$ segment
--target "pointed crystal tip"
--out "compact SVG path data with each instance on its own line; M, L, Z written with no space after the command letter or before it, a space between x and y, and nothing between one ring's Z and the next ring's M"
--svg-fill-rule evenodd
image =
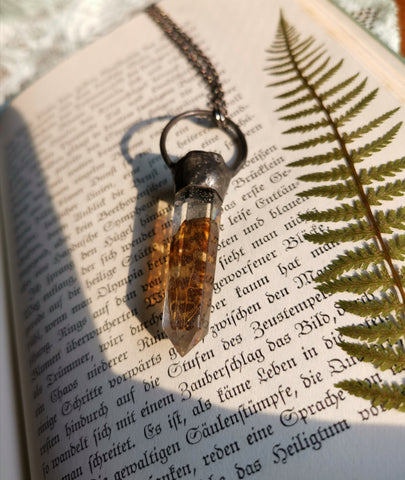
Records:
M166 334L171 341L176 350L181 356L185 356L206 334L209 328L201 328L195 327L190 330L185 330L181 329L173 330L170 325L168 325L163 327Z

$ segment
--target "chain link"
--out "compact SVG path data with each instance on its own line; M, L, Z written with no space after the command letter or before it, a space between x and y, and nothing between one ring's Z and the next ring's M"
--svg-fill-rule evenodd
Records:
M149 15L164 32L177 46L181 50L188 60L200 74L207 84L211 92L212 97L211 100L214 116L217 122L224 123L227 113L226 104L224 98L224 91L217 72L209 59L184 31L179 28L167 14L154 4L145 9Z

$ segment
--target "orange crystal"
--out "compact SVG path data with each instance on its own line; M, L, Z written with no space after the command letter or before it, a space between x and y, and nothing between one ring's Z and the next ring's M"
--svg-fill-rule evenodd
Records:
M171 242L166 297L165 313L163 323L163 328L179 353L184 355L205 336L208 330L209 317L214 280L217 247L219 234L217 222L207 217L203 218L195 218L183 221Z

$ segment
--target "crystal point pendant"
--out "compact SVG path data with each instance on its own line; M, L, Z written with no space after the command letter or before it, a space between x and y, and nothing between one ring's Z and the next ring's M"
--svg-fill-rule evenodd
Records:
M219 230L220 213L222 201L216 191L210 188L192 185L184 188L176 194L174 208L172 238L171 242L163 319L163 329L179 353L182 357L201 340L208 333L210 311L213 289Z
M163 158L173 175L175 190L175 200L172 229L172 240L170 250L162 324L164 331L182 357L208 333L218 241L221 205L232 177L242 167L247 155L247 146L245 137L237 125L216 108L212 111L206 110L191 110L175 116L165 127L160 138L160 147ZM236 150L229 167L217 152L192 151L176 162L172 161L166 149L166 141L169 131L180 121L192 117L206 119L232 137Z

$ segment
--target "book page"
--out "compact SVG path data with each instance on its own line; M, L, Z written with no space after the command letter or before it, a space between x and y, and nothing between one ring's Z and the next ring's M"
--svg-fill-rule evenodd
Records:
M401 414L376 407L333 386L345 378L368 378L371 384L400 379L400 375L382 372L345 354L337 345L341 339L335 328L359 321L335 305L336 299L315 289L314 276L339 251L340 245L313 246L303 235L326 227L300 221L299 214L315 208L320 201L298 196L300 171L287 165L298 156L282 147L295 141L294 135L286 140L277 112L276 89L265 86L274 81L265 70L269 48L275 37L279 16L277 2L191 2L173 0L161 3L217 65L225 90L229 115L245 133L250 151L244 166L231 183L223 205L209 334L186 357L180 357L162 331L161 322L173 198L172 177L159 152L159 136L171 116L195 108L207 108L208 93L197 73L147 16L143 15L73 57L16 100L2 120L3 173L1 190L7 204L8 246L13 273L14 308L31 469L33 479L161 479L194 478L204 480L290 478L400 478L405 421ZM167 143L170 154L177 157L193 149L220 152L227 162L235 153L234 141L220 131L192 121L180 124ZM345 56L345 73L362 70L295 2L283 3L284 14L305 35L315 35L337 61ZM398 106L396 100L381 89L379 104L388 109ZM403 110L396 113L396 120L404 117ZM370 75L370 88L378 85Z

